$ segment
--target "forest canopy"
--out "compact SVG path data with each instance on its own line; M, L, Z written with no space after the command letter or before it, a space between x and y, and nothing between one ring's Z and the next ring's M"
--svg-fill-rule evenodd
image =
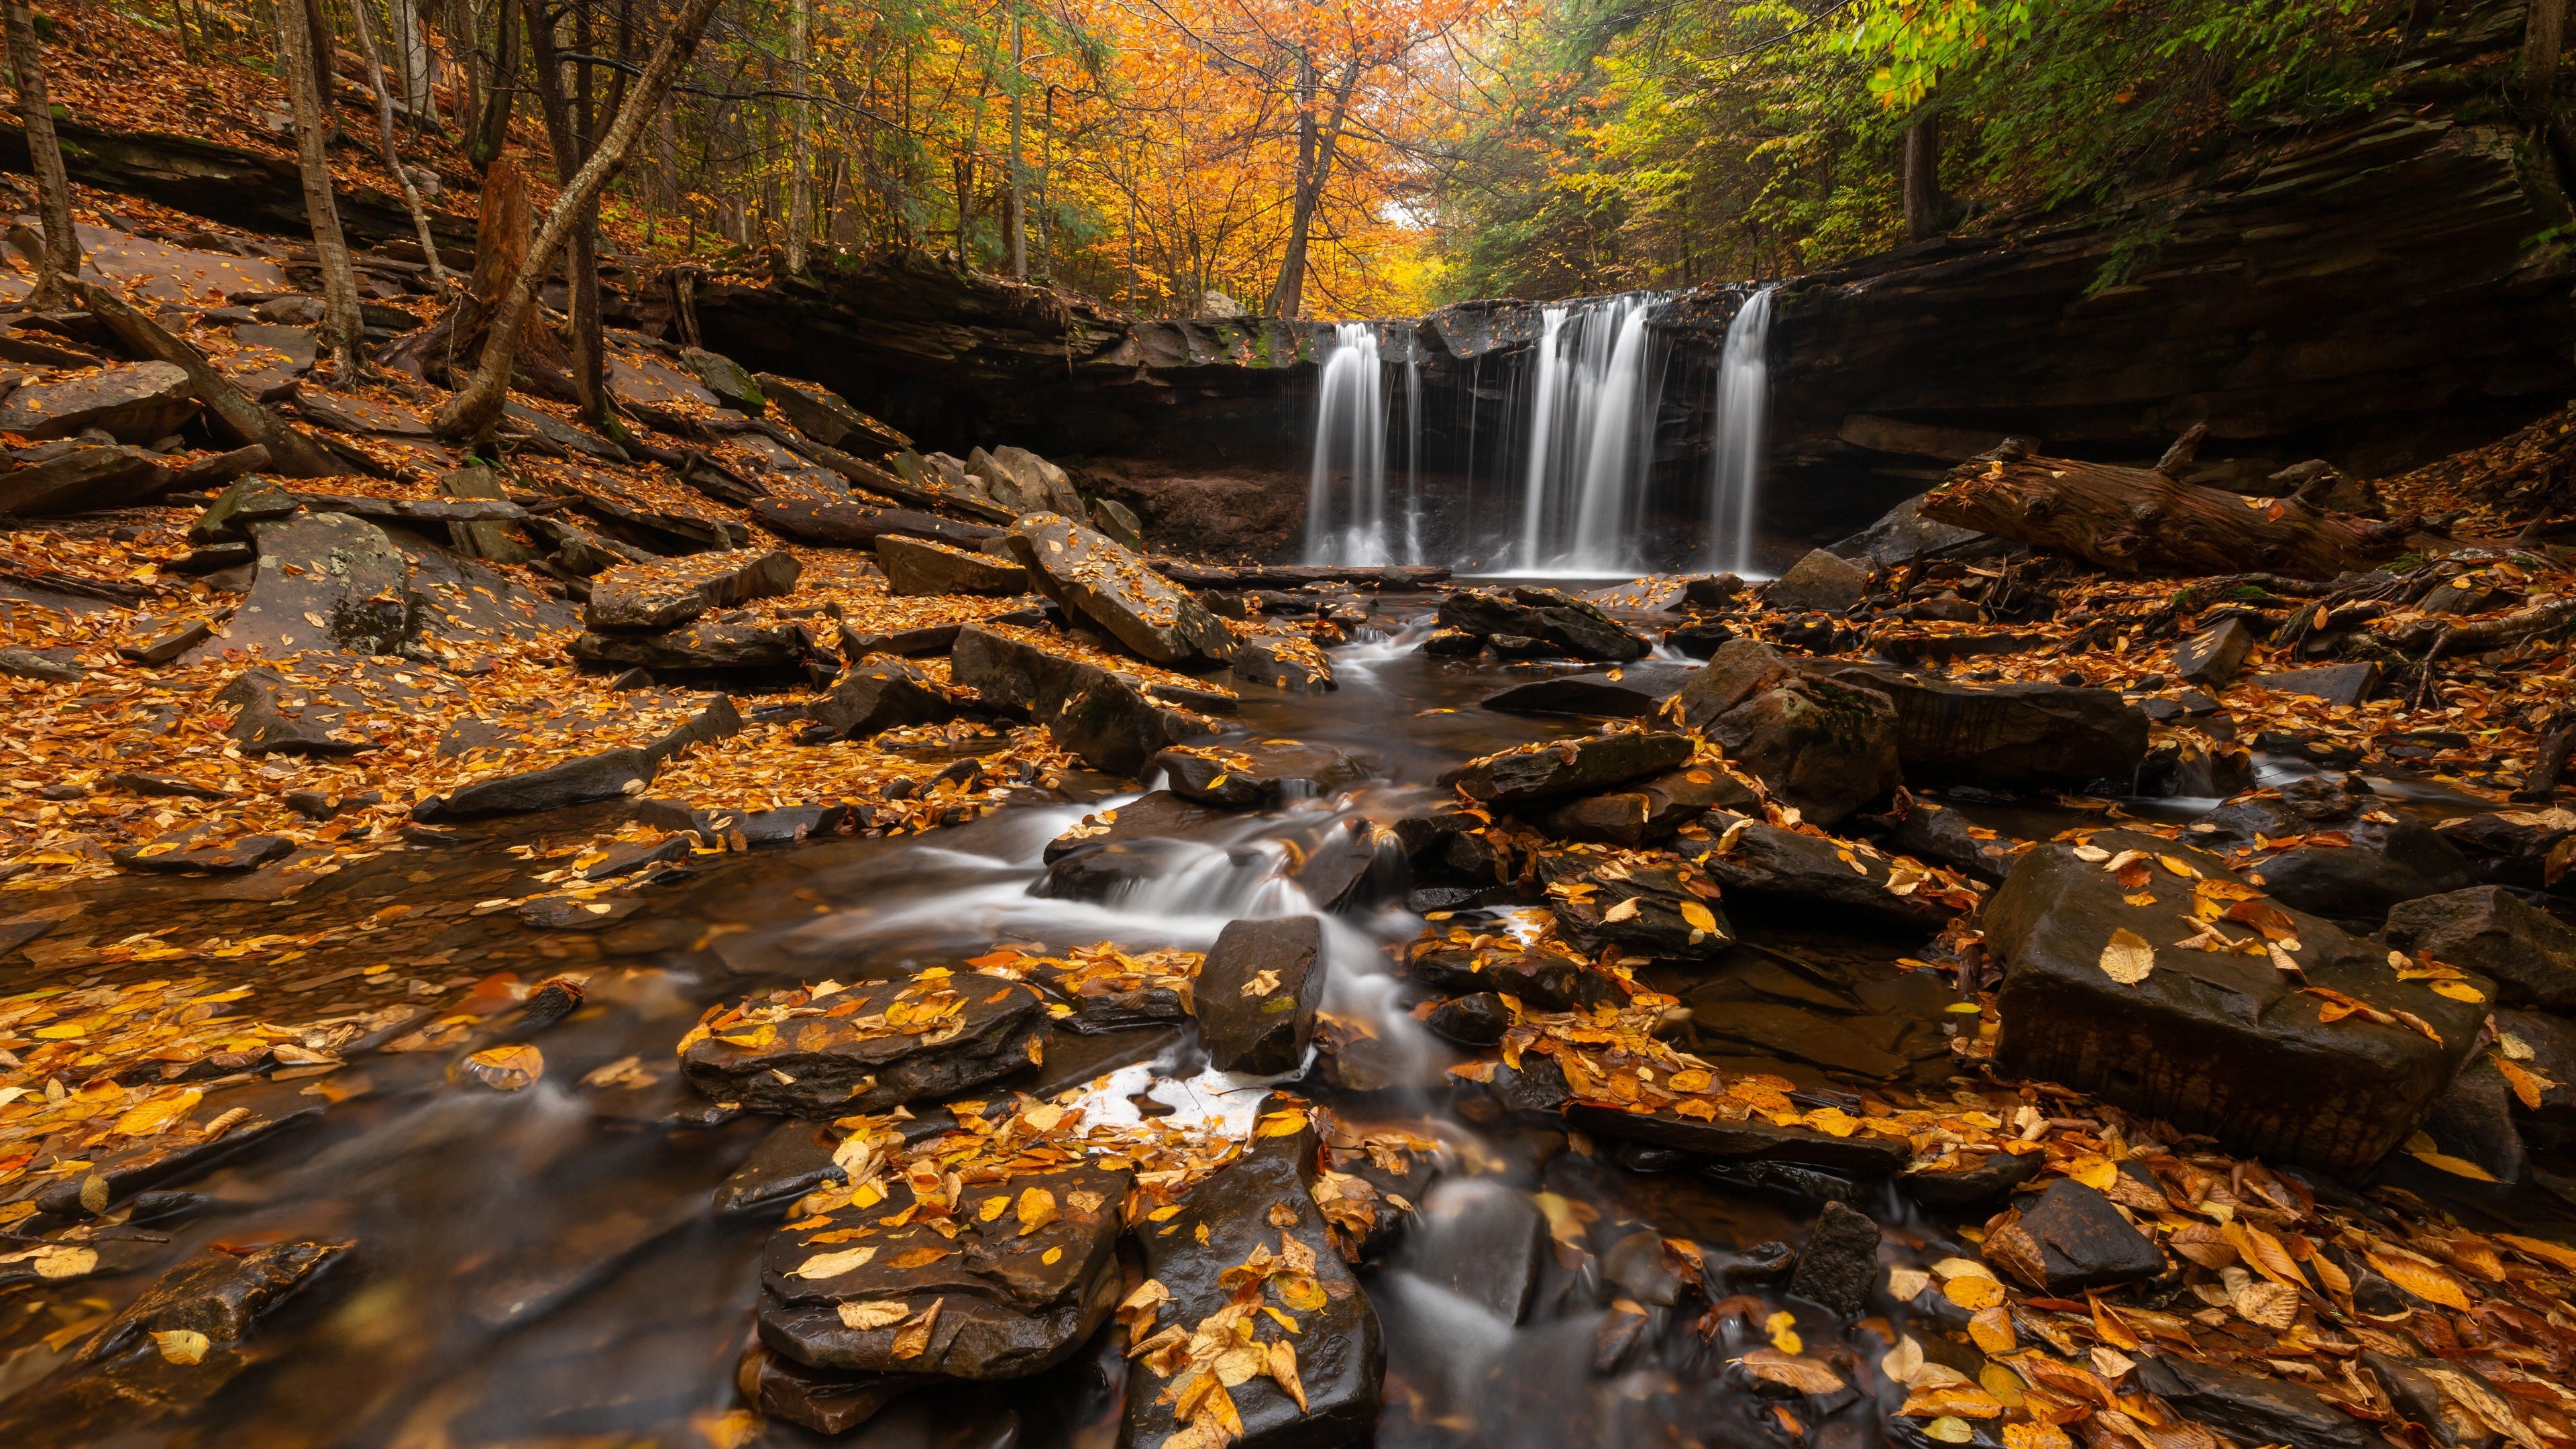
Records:
M947 252L976 268L1078 290L1146 315L1386 316L1475 295L1535 298L1794 274L1918 238L2115 195L2256 136L2316 125L2400 98L2438 71L2471 93L2513 85L2525 6L2470 0L1139 0L724 0L680 83L604 198L602 224L627 247L712 259L777 248L792 272L823 247L897 245ZM334 36L345 80L378 38L413 136L448 135L480 166L513 145L545 163L554 95L574 135L601 128L661 23L665 0L184 0L134 0L115 8L124 23L173 36L196 63L273 71L279 15L304 7Z

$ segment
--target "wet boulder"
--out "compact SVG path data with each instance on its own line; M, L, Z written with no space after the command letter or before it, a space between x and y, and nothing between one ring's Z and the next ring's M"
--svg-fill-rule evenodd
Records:
M2406 901L2389 911L2384 937L2390 945L2442 963L2482 973L2496 981L2500 1003L2564 1011L2576 1008L2576 931L2499 886L2487 885Z
M2183 682L2216 689L2231 683L2240 672L2256 641L2251 629L2240 619L2231 616L2175 645L2173 652L2173 676Z
M1693 746L1687 737L1674 733L1628 732L1537 742L1475 759L1440 775L1439 784L1456 787L1470 798L1497 809L1512 809L1531 802L1593 792L1677 768L1689 760Z
M1885 1081L1904 1077L1916 1056L1947 1058L1946 1042L1900 1017L1845 1015L1780 1001L1738 1001L1694 1006L1695 1025L1704 1034L1740 1043L1765 1056L1808 1063L1853 1077Z
M2375 923L2403 902L2470 886L2474 874L2466 856L2422 821L2386 810L2370 787L2356 775L2318 774L2228 800L2186 828L2186 839L2207 850L2256 850L2258 838L2288 845L2254 857L2268 893L2288 906L2340 921Z
M2148 751L2149 720L2115 691L2036 682L1978 686L1952 684L1889 668L1849 666L1830 671L1833 681L1886 694L1896 708L1898 757L1906 780L1913 785L1964 783L1990 789L2049 787L2082 788L2099 779L2129 781Z
M2197 1362L2180 1354L2140 1355L2133 1382L2193 1421L2224 1427L2234 1442L2288 1445L2290 1449L2366 1449L2385 1441L2335 1402L2300 1384Z
M1131 1341L1148 1348L1130 1365L1122 1443L1159 1446L1186 1428L1176 1411L1186 1400L1204 1421L1219 1412L1188 1381L1214 1373L1241 1428L1232 1449L1326 1449L1364 1438L1378 1417L1384 1358L1380 1329L1368 1297L1336 1251L1312 1195L1318 1172L1318 1139L1311 1126L1293 1133L1255 1139L1238 1158L1193 1190L1171 1222L1137 1236L1149 1281L1157 1287L1151 1321L1131 1324ZM1294 1395L1269 1366L1293 1364ZM1275 1309L1299 1325L1292 1335L1262 1309ZM1242 1340L1237 1324L1252 1325L1243 1351L1226 1347Z
M1867 1214L1839 1202L1828 1202L1798 1255L1788 1291L1846 1317L1860 1313L1878 1276L1879 1228Z
M251 523L260 561L249 592L219 635L181 660L195 662L233 650L277 659L312 648L387 655L409 641L416 629L417 604L410 594L411 568L406 554L376 525L344 514L318 513Z
M1440 1002L1420 1018L1425 1029L1433 1035L1457 1045L1471 1049L1491 1048L1499 1044L1512 1023L1510 1010L1498 992L1481 991Z
M1923 1207L1936 1210L1963 1207L2000 1198L2035 1177L2046 1162L2044 1151L2019 1154L2000 1152L1986 1154L1966 1153L1958 1166L1903 1174L1898 1181L1908 1197Z
M1069 612L1090 619L1144 660L1167 666L1227 663L1234 655L1233 635L1194 596L1152 570L1143 558L1096 531L1055 512L1024 516L1008 534L1012 551L1027 568L1034 586Z
M1421 1201L1421 1214L1398 1260L1398 1266L1420 1279L1479 1306L1503 1324L1518 1324L1527 1316L1538 1285L1548 1234L1546 1216L1529 1193L1492 1179L1463 1178L1441 1182Z
M1278 805L1286 801L1324 798L1363 777L1362 767L1338 750L1286 740L1266 740L1229 746L1185 745L1163 750L1148 763L1148 771L1162 769L1171 792L1202 803L1236 809Z
M1781 1126L1755 1114L1736 1120L1708 1120L1662 1108L1644 1111L1570 1100L1562 1108L1563 1125L1602 1136L1667 1148L1737 1164L1772 1163L1844 1174L1880 1177L1905 1168L1911 1153L1904 1141L1860 1132L1841 1138L1803 1126ZM1529 1077L1530 1059L1525 1057L1521 1077ZM1563 1093L1561 1077L1553 1090ZM1533 1101L1545 1101L1544 1089Z
M1265 920L1230 921L1206 955L1194 992L1201 1044L1218 1070L1273 1077L1295 1070L1305 1058L1324 984L1319 917L1300 916Z
M1203 841L1227 838L1240 829L1240 819L1227 811L1202 805L1167 790L1150 792L1126 804L1089 815L1048 844L1041 857L1050 866L1069 857L1115 846L1151 840Z
M796 669L818 656L815 643L805 626L793 622L766 624L703 621L657 633L582 633L566 644L566 653L587 664L663 672Z
M1787 662L1768 645L1753 639L1731 639L1719 645L1705 666L1689 674L1666 706L1665 718L1687 730L1704 731L1722 716L1786 679L1790 672Z
M712 1008L681 1051L682 1070L692 1085L712 1100L798 1116L835 1117L855 1112L882 1112L907 1103L947 1097L1025 1067L1038 1059L1043 1013L1040 999L1024 985L981 974L927 975L904 982L867 982L815 1000L800 990L775 991L730 1008Z
M845 738L862 739L896 727L945 722L956 717L960 707L949 691L917 666L888 655L853 664L835 683L832 692L807 706L808 716Z
M1333 690L1337 688L1330 662L1317 646L1307 639L1262 633L1238 633L1232 668L1233 677L1238 681L1293 691Z
M887 576L890 593L900 596L927 595L1011 596L1029 592L1028 574L1025 568L982 552L970 552L945 543L888 535L878 539L874 554Z
M2018 841L1973 823L1959 811L1919 797L1883 843L1891 851L1954 870L1987 883L1999 883L2010 866Z
M1912 562L1929 554L1953 550L1989 538L1975 531L1922 518L1920 507L1928 495L1919 494L1896 505L1873 524L1831 546L1831 552L1846 559L1871 561L1890 566Z
M1697 860L1704 871L1729 897L1746 897L1779 906L1837 912L1847 919L1932 929L1961 910L1944 894L1925 889L1921 871L1902 857L1890 858L1861 846L1781 828L1734 812L1711 811L1703 821L1720 844Z
M344 712L331 707L316 688L291 683L271 667L260 666L245 670L215 695L215 703L233 708L235 716L224 732L239 743L243 754L255 757L275 753L311 756L349 756L374 749L373 741L358 731L342 729Z
M1484 708L1504 712L1566 714L1602 718L1641 718L1655 711L1679 684L1678 677L1665 673L1625 678L1626 671L1560 675L1519 684L1486 697L1481 703Z
M1418 985L1439 993L1494 993L1510 995L1538 1011L1588 1010L1624 1004L1633 992L1627 983L1552 943L1517 950L1506 943L1484 946L1430 937L1416 944L1410 953L1404 974Z
M854 1201L773 1233L763 1249L758 1321L761 1338L772 1350L822 1375L859 1382L882 1377L992 1381L1026 1377L1061 1361L1105 1322L1120 1296L1116 1249L1130 1173L1085 1166L952 1186L903 1174L883 1179L884 1198L863 1207ZM954 1229L953 1237L933 1230L934 1219Z
M797 432L823 446L855 453L878 454L910 446L904 434L854 408L838 394L820 386L770 373L757 373L752 378L762 395Z
M172 434L201 407L186 371L171 363L155 361L104 368L88 375L23 385L9 392L0 405L0 432L15 433L32 440L73 437L92 429L104 431L123 444L148 444Z
M1729 759L1763 782L1773 799L1798 808L1806 818L1829 829L1863 806L1889 796L1901 782L1896 708L1884 693L1828 680L1792 677L1730 709L1707 727L1706 734L1725 750Z
M156 496L174 485L176 475L154 454L142 448L62 442L27 450L17 456L18 466L0 474L0 511L19 516L39 516L116 508Z
M1692 865L1634 865L1606 862L1578 849L1541 856L1539 866L1560 931L1568 942L1590 955L1611 944L1637 954L1664 959L1707 960L1722 954L1735 940L1733 930L1718 902L1718 892Z
M1734 776L1711 765L1696 765L1631 782L1622 788L1565 802L1531 822L1555 839L1591 841L1605 845L1643 846L1665 839L1709 810L1747 810L1754 804L1754 792Z
M1761 589L1766 608L1777 613L1821 612L1840 613L1859 603L1867 588L1867 575L1860 567L1820 547L1803 556L1786 574Z
M793 555L781 550L739 549L618 565L594 577L584 613L585 626L594 631L663 630L688 622L712 610L732 607L756 598L786 595L792 591L803 568Z
M2385 948L2248 890L2218 857L2141 832L2097 832L2085 844L2045 843L2024 854L1982 912L1987 947L2004 965L1996 1068L2013 1076L2058 1081L2222 1141L2230 1150L2337 1174L2357 1174L2396 1146L2459 1069L2477 1038L2488 1007L2451 1000L2418 981L2400 981ZM2105 867L2129 850L2142 853L2125 862L2131 885ZM2273 964L2266 942L2297 966L2296 976Z
M2098 1190L2070 1179L2060 1179L1990 1232L1984 1251L1988 1260L2039 1292L2060 1298L2158 1276L2166 1270L2165 1255Z
M1102 671L1087 687L1065 700L1045 725L1054 742L1096 768L1119 775L1138 775L1154 756L1173 745L1215 732L1215 724L1201 715L1168 706L1137 687L1126 677Z
M1506 594L1476 590L1459 590L1444 597L1437 621L1441 628L1496 641L1496 651L1510 657L1542 657L1558 655L1603 662L1623 662L1640 658L1647 652L1647 642L1613 620L1596 605L1554 589L1518 587Z

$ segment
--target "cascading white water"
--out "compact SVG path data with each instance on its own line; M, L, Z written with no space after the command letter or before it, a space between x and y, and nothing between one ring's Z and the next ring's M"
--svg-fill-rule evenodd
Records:
M1767 350L1773 288L1765 287L1744 302L1725 335L1719 377L1711 499L1711 567L1742 573L1751 570L1768 401Z
M1515 560L1522 571L1554 570L1572 573L1617 573L1636 568L1661 386L1661 351L1648 328L1661 295L1632 294L1544 308L1532 382L1529 451L1522 486L1522 527Z
M1405 365L1406 486L1405 495L1405 562L1415 564L1423 563L1421 522L1420 460L1422 388L1419 360L1408 359Z
M1371 323L1339 323L1319 373L1305 546L1306 561L1318 564L1380 564L1393 562L1386 528L1386 396L1377 335Z

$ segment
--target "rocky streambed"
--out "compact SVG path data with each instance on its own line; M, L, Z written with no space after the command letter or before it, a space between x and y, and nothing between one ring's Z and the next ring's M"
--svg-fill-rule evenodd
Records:
M2575 1050L2567 931L2452 841L2518 827L2482 801L2265 752L2234 802L2117 793L2165 741L2158 690L1967 681L1773 648L1757 610L1701 666L1635 632L1653 613L1551 591L1352 594L1329 585L1331 693L1254 685L1170 745L1149 701L1093 748L1136 751L942 830L635 861L650 885L535 923L501 907L633 807L615 801L449 822L276 899L252 877L122 881L88 901L90 937L261 942L267 949L73 966L9 1026L16 1052L91 1036L119 1074L54 1071L39 1096L114 1099L117 1131L63 1129L13 1205L0 1289L0 1415L11 1443L768 1444L1901 1444L2534 1443L2564 1435L2570 1225L2553 1170ZM1095 679L1061 680L990 633L985 694L1018 677L1071 741ZM208 1041L251 994L331 1001L318 1037ZM906 667L880 662L824 698L876 726ZM269 959L299 930L321 937L304 963ZM1602 655L1590 670L1494 654Z

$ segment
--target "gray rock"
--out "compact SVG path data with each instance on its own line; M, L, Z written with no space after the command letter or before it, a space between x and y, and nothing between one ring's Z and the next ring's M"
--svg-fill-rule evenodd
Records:
M126 869L158 873L247 872L293 853L294 842L272 834L221 835L213 821L179 828L140 845L111 852L111 858Z
M76 682L85 677L86 671L75 662L75 651L68 649L38 650L15 646L0 649L0 675L51 682Z
M1033 507L1049 509L1070 519L1082 519L1085 513L1082 502L1063 469L1027 449L1004 445L990 454L994 466L1008 474L1018 486L1020 493Z
M2252 632L2241 620L2231 617L2177 644L2173 650L2174 676L2183 681L2215 689L2231 683L2240 671L2255 642Z
M591 630L652 630L672 628L715 609L732 607L756 598L782 596L792 592L803 568L793 555L781 550L767 551L746 549L697 554L616 566L595 577L583 619Z
M1214 732L1214 724L1200 715L1163 705L1122 676L1100 671L1097 678L1068 699L1044 722L1053 741L1095 767L1119 775L1138 775L1153 756L1173 745Z
M1363 777L1364 768L1340 751L1283 739L1224 745L1177 746L1157 754L1146 768L1165 772L1168 789L1182 797L1227 808L1244 809L1323 797Z
M1029 570L1030 582L1067 611L1091 619L1138 656L1160 665L1222 664L1234 657L1234 640L1228 628L1186 591L1151 570L1142 558L1099 533L1056 513L1040 513L1021 518L1009 535L1013 552Z
M1828 1202L1798 1255L1788 1291L1846 1317L1859 1315L1877 1278L1880 1234L1876 1223L1867 1215L1838 1202Z
M173 364L158 361L109 367L83 377L22 385L0 401L0 432L18 433L32 440L73 437L93 428L104 430L123 443L146 444L172 434L201 408L185 370Z
M1891 567L1986 538L1976 531L1924 519L1918 510L1927 495L1919 494L1900 503L1872 525L1832 545L1830 552L1848 559L1866 559Z
M583 932L601 931L618 924L641 909L645 902L632 897L603 897L584 899L561 896L546 896L527 902L515 914L522 923L534 929Z
M2256 676L2252 683L2273 692L2313 696L2332 704L2349 706L2361 704L2378 685L2381 675L2380 665L2375 660L2355 663L2325 666Z
M410 594L410 562L381 529L361 519L339 514L305 514L250 525L259 551L259 566L248 595L230 618L223 633L185 658L191 663L228 650L277 660L308 649L339 649L368 654L391 653L415 632L417 607Z
M967 595L1008 596L1026 593L1030 587L1026 568L945 544L890 535L879 538L874 552L889 581L889 592L898 596L963 594Z
M1894 882L1887 860L1829 839L1787 830L1730 811L1711 811L1703 823L1722 843L1732 833L1733 839L1726 849L1694 857L1731 898L1738 896L1883 924L1935 929L1956 910L1917 891L1901 896L1887 888ZM1848 864L1841 857L1845 850L1853 857Z
M1645 641L1616 623L1592 603L1552 589L1516 588L1507 595L1479 590L1457 590L1444 597L1437 619L1443 628L1494 641L1496 652L1507 657L1540 657L1555 654L1607 662L1625 662L1645 655Z
M835 684L830 694L806 707L813 720L838 732L845 738L861 739L901 726L946 722L959 714L959 706L949 693L916 666L889 657L852 665Z
M678 360L722 405L752 417L759 417L767 409L765 395L752 374L728 357L698 347L682 347Z
M2534 1006L2557 1011L2576 1009L2576 931L2499 886L2487 885L2405 901L2389 910L2385 937L2391 945L2443 963L2486 974L2495 980L2501 1004Z
M1233 921L1226 926L1206 955L1194 993L1201 1043L1218 1069L1266 1077L1294 1071L1305 1058L1324 984L1320 950L1320 919L1312 915L1273 919Z
M41 516L109 509L156 496L171 486L175 475L153 454L133 447L56 444L61 454L0 474L0 512L22 516Z
M1259 684L1292 691L1336 690L1337 686L1329 659L1307 642L1262 634L1238 635L1231 670L1237 682Z
M1481 1306L1503 1323L1518 1324L1526 1318L1539 1280L1547 1236L1547 1218L1529 1193L1489 1179L1458 1179L1438 1183L1420 1202L1420 1218L1410 1233L1397 1265L1415 1276Z
M2232 1441L2286 1444L2291 1449L2371 1449L2381 1439L2338 1405L2300 1384L2199 1363L2178 1355L2144 1355L2137 1360L2136 1382L2193 1421L2226 1426Z
M1839 614L1859 602L1866 591L1867 575L1860 567L1822 548L1812 550L1786 573L1761 590L1765 606L1778 614L1817 611Z
M909 440L901 432L861 412L836 393L817 385L766 372L753 375L762 395L799 433L827 447L857 453L879 454L909 447Z
M1907 783L1918 786L1963 783L1991 789L2085 786L2102 778L2128 782L2148 752L2150 720L2114 691L2029 682L1980 687L1948 683L1885 667L1850 666L1831 669L1830 679L1886 694L1896 708L1898 757Z
M1470 798L1494 808L1511 809L1531 802L1593 792L1679 767L1690 759L1691 740L1679 734L1633 732L1537 742L1472 760L1439 776L1440 785L1458 787Z
M817 655L813 639L802 625L791 623L764 625L702 622L660 633L583 633L567 644L567 653L586 663L663 671L788 669L800 666Z
M215 703L233 707L236 713L224 732L239 743L243 754L255 757L275 753L314 756L349 756L374 749L373 742L363 736L345 737L338 730L344 714L316 697L309 687L291 684L275 670L262 665L243 671L216 694Z
M1145 546L1141 536L1141 524L1136 515L1123 504L1109 498L1098 498L1092 501L1090 518L1094 527L1129 549L1142 552Z
M1688 675L1672 698L1667 717L1690 730L1703 731L1728 712L1788 677L1790 671L1785 661L1768 645L1753 639L1730 639L1719 645L1706 665Z
M779 1001L803 992L779 992L744 1003L747 1010L780 1012L765 1040L755 1026L697 1039L681 1055L682 1072L709 1099L796 1116L830 1118L857 1112L884 1112L911 1102L943 1099L1029 1066L1045 1020L1040 999L1027 986L977 972L951 976L859 983L826 1009L789 1017ZM926 1019L910 1029L886 1026L883 1014L898 1001L910 1007L957 1007L934 1025Z
M2036 1290L2060 1297L2155 1277L2166 1271L2165 1255L2100 1192L2083 1183L2062 1179L2051 1184L2036 1201L2018 1210L2018 1219L1991 1233L1984 1252L1988 1260Z
M2457 1071L2480 1032L2488 1007L2451 1001L2418 982L2399 982L2382 946L2349 936L2329 922L2273 903L2301 947L2292 956L2305 978L2289 976L2263 957L2177 946L2197 931L2187 921L2195 882L2160 867L2148 873L2149 906L2128 905L2130 889L2070 845L2050 842L2026 852L1985 906L1981 920L1990 952L2005 963L1996 1070L2024 1078L2058 1081L2224 1142L2230 1150L2337 1174L2358 1174L2398 1144ZM2221 858L2153 835L2110 830L2090 837L2093 849L2174 857L2207 878L2233 879ZM2320 1020L2323 999L2300 990L2304 984L2340 991L2383 1011L2406 1011L2429 1025L2441 1041L2401 1024ZM2153 969L2132 986L2114 979L2101 964L2114 932L2126 930L2153 947ZM2253 935L2230 922L2227 940Z
M1710 809L1744 810L1755 804L1755 794L1727 772L1712 767L1698 766L1652 776L1609 792L1575 799L1545 812L1534 821L1548 836L1558 839L1619 845L1634 848L1665 839Z
M1738 766L1762 781L1774 800L1797 807L1811 822L1829 829L1863 806L1888 796L1902 781L1898 750L1898 718L1894 704L1884 693L1831 680L1790 677L1723 714L1705 731Z

